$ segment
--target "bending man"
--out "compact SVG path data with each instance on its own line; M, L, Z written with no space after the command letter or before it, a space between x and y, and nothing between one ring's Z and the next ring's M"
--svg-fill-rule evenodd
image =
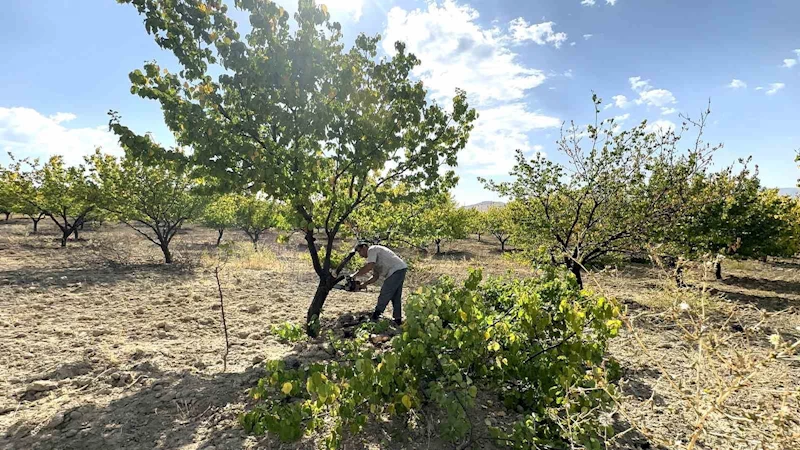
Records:
M375 283L380 277L384 280L380 292L375 310L372 316L372 320L378 320L391 300L393 308L393 317L396 324L401 325L401 296L407 270L407 265L398 255L388 248L380 245L371 245L366 242L360 241L354 249L361 257L366 258L366 264L353 276L357 278L372 272L372 277L360 285L364 286Z

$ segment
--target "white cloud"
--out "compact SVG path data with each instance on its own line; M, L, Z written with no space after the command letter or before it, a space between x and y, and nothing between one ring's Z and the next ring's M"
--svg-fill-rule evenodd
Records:
M796 49L792 51L797 54L798 57L800 57L800 49Z
M575 46L576 44L576 42L570 42L570 46Z
M783 62L783 66L781 66L787 68L791 68L793 67L797 64L797 60L795 59L784 59Z
M617 0L606 0L606 4L613 6L616 4Z
M567 78L573 78L573 73L571 69L569 69L563 73L563 76Z
M561 119L530 110L523 99L528 91L541 85L546 79L545 72L525 66L510 48L518 39L511 33L535 34L523 19L513 21L508 33L497 27L485 28L477 23L479 13L469 6L457 4L454 0L446 0L441 3L429 3L425 8L407 11L395 6L388 14L388 22L384 31L383 49L390 54L394 53L394 42L398 40L405 42L408 50L420 58L421 64L413 74L423 80L432 97L438 100L445 100L453 96L456 86L466 90L471 105L477 108L479 115L467 146L459 155L459 173L489 176L507 174L514 164L514 152L519 149L525 152L533 152L542 150L531 143L529 134L536 130L560 127ZM554 38L548 39L548 32L553 28L545 28L543 34L537 35L546 43L556 44Z
M621 124L622 123L628 119L630 118L630 113L628 113L618 116L616 116L613 118L615 123Z
M468 173L482 176L501 175L508 174L515 162L514 156L517 149L529 155L544 150L540 145L531 145L528 133L538 130L559 127L561 123L560 119L528 111L524 103L512 103L498 107L482 110L473 130L470 135L470 140L467 146L459 155L459 167L464 169Z
M773 95L785 87L785 83L772 83L768 86L770 87L766 92L767 95Z
M650 133L663 134L669 131L674 131L676 128L676 124L671 121L661 119L648 124L645 128L645 132Z
M640 105L645 104L651 106L663 108L665 106L677 103L677 101L671 91L664 89L654 89L650 84L649 80L643 80L639 76L635 77L630 77L629 81L632 89L639 94L639 98L635 102Z
M364 0L323 0L316 2L319 4L325 4L328 8L331 15L334 19L338 18L339 16L343 16L343 18L352 18L355 22L359 21L363 13L363 6Z
M457 5L453 0L446 0L440 5L431 2L425 10L417 9L409 12L398 7L389 10L382 48L389 54L393 54L395 41L405 41L408 50L421 59L421 65L414 69L414 75L424 80L433 97L439 100L452 98L456 86L466 90L472 102L508 101L522 98L526 91L542 84L547 79L543 71L526 67L518 61L517 54L510 49L511 38L496 28L486 29L476 23L479 13L469 6Z
M102 147L106 153L122 154L117 137L107 129L106 125L90 128L69 128L62 124L76 119L75 114L59 112L48 117L31 108L20 107L0 108L0 148L4 152L11 152L17 157L39 157L44 158L57 154L64 156L65 163L73 165L83 163L83 156L93 154L95 147Z
M729 88L735 89L746 88L747 84L743 81L738 79L733 79L729 85L726 86Z
M606 109L610 108L614 106L618 107L623 109L629 106L631 103L625 95L616 95L612 97L613 103L608 104L605 108Z
M590 6L594 6L596 2L594 1L596 0L582 0L581 3L581 5Z
M755 88L756 91L760 91L764 89L762 86L759 86Z
M563 42L567 40L567 34L562 32L555 33L553 29L555 22L545 22L537 24L529 24L524 18L520 17L509 22L509 30L512 34L513 39L519 42L532 41L539 45L553 44L555 48L560 48Z
M675 108L669 107L670 108L664 107L661 110L661 114L664 115L670 115L675 113L679 111Z
M588 40L592 38L593 36L593 34L584 34L583 37L585 40Z

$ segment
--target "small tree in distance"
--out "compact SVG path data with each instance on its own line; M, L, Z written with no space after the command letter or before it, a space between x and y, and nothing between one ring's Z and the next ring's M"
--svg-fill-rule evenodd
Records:
M239 197L231 194L217 196L207 204L200 219L204 225L217 230L218 234L216 242L216 246L220 245L225 230L237 226L237 210Z
M15 162L12 170L20 176L15 186L15 193L20 209L34 215L38 211L51 219L61 231L61 247L66 247L69 236L75 234L77 240L78 229L82 226L88 215L96 209L100 195L98 188L88 177L84 165L66 167L62 156L52 156L42 167L37 160L25 159Z
M486 212L484 218L486 230L498 240L501 246L501 252L504 252L506 244L511 236L513 225L513 218L511 206L492 206Z
M407 232L417 240L424 242L432 242L435 246L437 255L441 253L441 245L443 241L465 238L467 234L468 220L469 214L467 210L460 208L449 194L440 194L428 199L419 206L421 213L416 221L411 223L412 229Z
M258 250L258 243L262 234L269 229L278 226L280 217L278 210L278 205L274 202L254 195L243 197L238 197L236 201L237 205L236 212L236 224L249 238L253 245L255 250Z
M197 216L202 209L203 198L193 193L194 183L185 167L175 162L165 160L158 163L146 163L128 156L119 161L113 156L100 154L99 151L89 159L94 178L100 187L103 197L102 207L112 213L114 217L160 248L163 254L165 263L169 264L173 262L173 257L169 247L174 237L185 222Z
M483 234L487 232L486 221L486 213L474 208L467 210L467 223L469 233L474 234L477 236L479 242L480 242Z

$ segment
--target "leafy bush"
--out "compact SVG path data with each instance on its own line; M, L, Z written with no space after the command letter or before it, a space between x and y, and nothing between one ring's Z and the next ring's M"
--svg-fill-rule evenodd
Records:
M256 434L271 432L286 441L297 440L305 433L326 429L325 445L338 448L345 428L355 434L369 421L385 417L402 416L424 407L435 412L441 437L458 442L472 435L471 413L479 390L498 396L514 423L488 425L491 438L501 445L527 450L540 445L564 448L567 442L600 449L600 440L612 430L599 417L610 405L615 386L609 382L609 365L605 358L608 338L615 336L620 326L618 306L614 302L580 291L574 281L550 272L541 277L523 280L489 279L481 285L481 271L472 271L463 286L457 286L452 279L442 278L439 283L412 294L407 301L407 320L402 333L392 340L391 349L381 353L368 344L368 331L360 330L354 340L331 339L331 346L342 357L335 361L289 369L280 361L268 361L267 373L249 393L258 403L239 419L246 430Z
M279 325L273 325L270 330L272 334L276 335L281 342L287 343L291 342L292 343L301 341L307 336L303 327L289 322L285 322Z

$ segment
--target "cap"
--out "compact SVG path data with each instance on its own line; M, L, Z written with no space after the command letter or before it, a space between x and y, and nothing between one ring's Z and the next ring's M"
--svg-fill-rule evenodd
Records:
M372 244L368 241L364 240L358 240L354 247L356 249L357 249L363 246L369 246Z

